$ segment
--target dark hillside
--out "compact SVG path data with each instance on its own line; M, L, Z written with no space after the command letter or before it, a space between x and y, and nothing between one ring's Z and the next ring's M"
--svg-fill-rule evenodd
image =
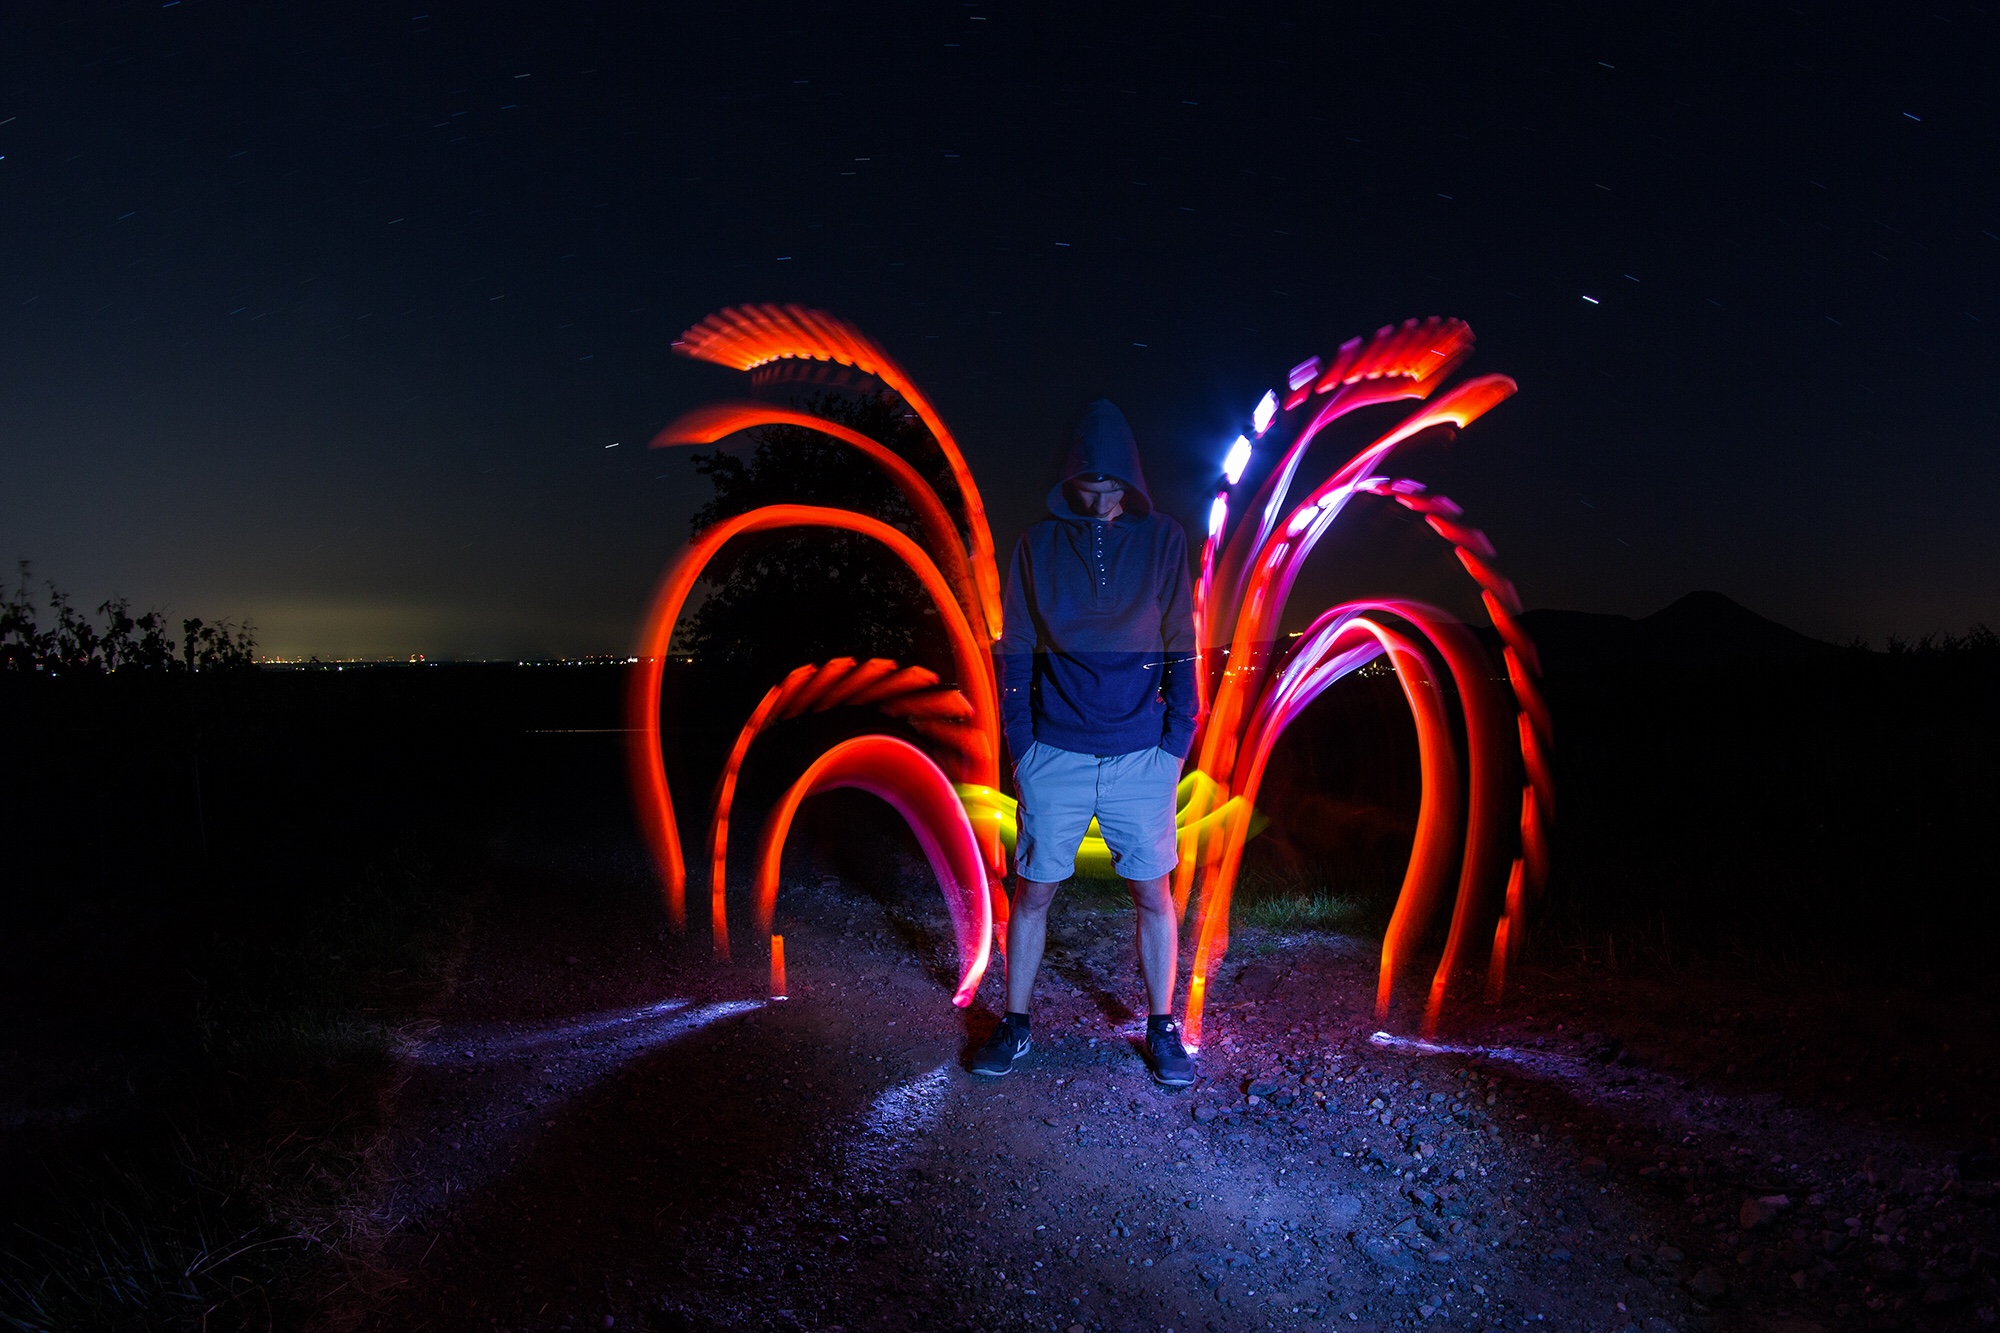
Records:
M1756 660L1813 658L1834 647L1753 613L1719 592L1699 591L1687 594L1662 610L1642 618L1559 610L1535 610L1522 615L1521 622L1535 640L1546 672L1559 675L1598 667L1645 662L1690 665Z
M1559 810L1547 922L1568 947L1678 960L1692 953L1928 970L1964 956L2000 922L1995 906L2000 876L1985 847L2000 792L2000 645L1983 633L1882 653L1828 646L1755 616L1716 594L1696 594L1636 623L1535 614L1548 674L1545 687L1556 722Z

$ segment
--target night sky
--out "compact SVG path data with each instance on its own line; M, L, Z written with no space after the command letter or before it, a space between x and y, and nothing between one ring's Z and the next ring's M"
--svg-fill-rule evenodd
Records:
M1068 420L1091 397L1117 400L1138 430L1160 504L1195 529L1225 444L1290 365L1393 320L1438 313L1468 319L1481 339L1471 370L1513 374L1522 393L1455 441L1408 457L1490 533L1528 605L1643 614L1706 587L1810 633L1840 640L2000 622L2000 40L2000 5L1729 5L1279 6L269 4L148 0L145 4L8 6L0 40L0 546L92 605L113 591L178 615L251 617L269 653L485 657L619 652L706 488L681 451L645 451L651 432L689 406L744 391L744 377L671 356L675 335L719 306L794 300L852 319L905 364L967 445L1003 554L1039 505L1038 477ZM1396 519L1358 514L1353 532L1328 543L1326 582L1417 593L1443 556Z

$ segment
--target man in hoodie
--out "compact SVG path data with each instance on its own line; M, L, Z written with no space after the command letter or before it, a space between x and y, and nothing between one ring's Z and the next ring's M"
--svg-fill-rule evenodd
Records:
M1192 1084L1193 1067L1172 1014L1179 932L1169 882L1176 863L1175 790L1196 726L1195 642L1185 533L1173 519L1153 511L1132 433L1120 409L1101 399L1087 408L1072 434L1048 504L1050 515L1029 526L1014 550L1005 597L1003 631L996 650L1003 722L1020 802L1015 861L1018 883L1007 928L1007 1012L991 1039L975 1054L973 1073L1002 1076L1031 1049L1029 1007L1044 947L1048 910L1094 817L1137 907L1138 949L1150 1004L1146 1048L1156 1079L1172 1087Z

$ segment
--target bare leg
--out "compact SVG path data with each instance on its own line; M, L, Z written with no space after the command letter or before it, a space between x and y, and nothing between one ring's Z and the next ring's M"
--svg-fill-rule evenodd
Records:
M1170 884L1171 876L1162 876L1148 881L1126 881L1137 911L1137 940L1139 956L1148 994L1149 1015L1170 1015L1177 976L1178 926ZM1036 938L1038 962L1042 937L1038 919Z
M1044 952L1047 914L1060 884L1024 880L1016 876L1017 891L1012 900L1007 930L1006 987L1008 1012L1028 1013L1035 981Z

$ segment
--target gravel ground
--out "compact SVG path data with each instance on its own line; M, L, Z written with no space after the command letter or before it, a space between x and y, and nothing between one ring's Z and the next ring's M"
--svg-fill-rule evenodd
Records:
M1005 1080L975 1080L963 1066L996 1019L997 974L969 1012L952 1009L949 927L929 889L875 894L831 877L789 889L780 906L790 964L789 999L772 1001L760 962L715 963L703 936L667 937L653 905L589 887L632 870L548 863L497 886L463 942L447 991L403 1022L407 1075L393 1093L362 1246L322 1302L323 1327L345 1329L902 1329L1207 1330L1320 1326L1689 1330L1977 1327L1996 1322L1992 1010L1987 1000L1816 988L1808 981L1647 981L1596 968L1524 972L1502 1007L1465 1002L1435 1044L1413 1040L1414 1014L1373 1018L1374 942L1240 929L1212 1002L1199 1084L1179 1093L1154 1086L1142 1064L1130 908L1088 891L1058 900L1029 1061Z

